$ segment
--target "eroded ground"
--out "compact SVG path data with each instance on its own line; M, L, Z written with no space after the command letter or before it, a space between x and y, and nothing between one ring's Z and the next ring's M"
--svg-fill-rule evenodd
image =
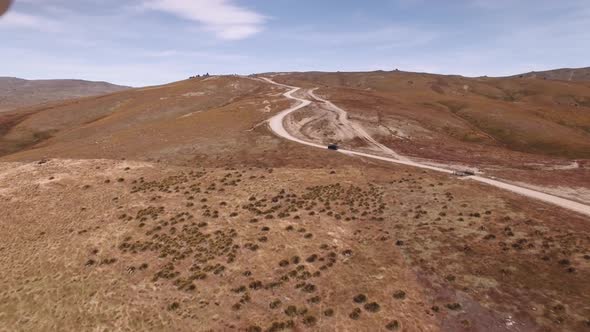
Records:
M418 161L441 165L452 165L459 169L478 169L488 176L495 176L512 182L525 182L557 195L582 202L589 202L587 195L576 195L590 189L589 163L590 139L588 128L590 124L589 105L585 100L590 96L589 84L582 82L571 82L498 78L471 78L411 73L394 71L365 73L292 73L273 76L277 82L313 89L316 95L329 100L347 112L349 121L363 127L375 140L399 154ZM348 135L335 116L315 101L313 106L291 117L291 131L301 130L308 139L325 143L327 138L349 148L364 149L366 145L359 137Z
M228 168L176 167L143 162L96 160L52 160L37 162L0 164L0 283L0 325L6 330L149 330L200 331L217 330L273 331L288 330L357 331L419 330L478 331L584 330L590 328L590 248L590 225L586 219L549 206L530 202L515 196L441 175L380 164L317 168Z

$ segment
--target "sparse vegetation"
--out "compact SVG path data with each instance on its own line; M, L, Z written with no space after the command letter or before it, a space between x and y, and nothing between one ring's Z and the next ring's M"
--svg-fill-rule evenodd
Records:
M361 309L358 308L354 308L350 314L349 313L349 318L353 320L358 320L360 318L361 314Z
M364 305L364 309L369 312L375 313L379 311L380 311L380 306L379 304L375 302L371 302Z
M404 291L400 290L399 290L395 292L394 292L393 296L395 299L402 300L406 298L406 293Z
M400 326L399 322L396 320L394 320L390 322L384 327L388 330L391 331L395 331L399 330Z
M354 302L359 304L363 303L367 301L367 296L363 294L357 294L353 299Z
M461 309L461 305L458 303L450 303L446 305L447 308L454 311Z
M333 154L322 158L322 165L316 166L317 155L325 152L290 147L293 157L253 155L227 148L234 161L214 153L174 164L154 160L166 143L153 143L154 162L93 160L77 161L81 170L62 167L66 162L56 158L29 173L10 180L36 190L9 191L10 200L0 202L5 211L21 211L20 217L27 221L0 240L0 252L15 259L4 268L5 294L14 294L20 313L0 315L0 323L16 324L21 317L32 317L25 326L35 330L40 313L50 312L48 305L64 307L64 322L71 324L81 317L77 308L68 302L72 283L59 284L45 277L59 274L61 280L83 280L85 288L75 288L78 306L84 308L86 299L97 299L136 320L147 318L149 328L162 328L161 317L203 330L282 331L292 329L312 330L346 326L349 330L400 330L423 325L436 326L443 319L469 330L478 326L471 309L457 293L465 293L473 303L486 303L484 316L509 303L522 309L540 329L578 330L582 324L589 256L587 230L580 217L552 209L541 210L516 196L490 191L447 176L381 164L359 167L360 161ZM229 105L182 119L193 130L208 133L191 119L213 112L222 119L239 109L245 121L264 121L263 115L252 116L246 105ZM271 135L259 140L258 128L250 132L236 124L236 129L270 152L279 140ZM64 294L63 301L39 290L40 285ZM25 307L31 293L40 309L34 313ZM134 304L135 310L102 294L110 294ZM444 287L444 297L431 297L431 287ZM503 297L484 297L492 288ZM448 97L453 86L441 86ZM413 79L415 88L424 84L420 79ZM123 325L129 323L126 315L119 317ZM330 87L321 94L339 93ZM525 291L532 288L545 290L537 293ZM5 178L2 188L12 189ZM550 303L541 293L552 294ZM469 107L457 109L457 113L467 112ZM266 98L274 103L272 90ZM228 132L228 141L238 134ZM201 152L197 144L186 144ZM165 100L153 104L165 107ZM406 276L417 275L421 282ZM46 182L53 174L57 180Z

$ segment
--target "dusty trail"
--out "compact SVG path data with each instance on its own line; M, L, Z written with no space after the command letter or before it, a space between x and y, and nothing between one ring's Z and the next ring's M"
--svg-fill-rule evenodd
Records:
M382 148L383 151L396 157L393 158L385 157L371 154L342 149L338 150L338 152L353 156L358 156L380 160L388 162L432 170L449 174L454 172L449 169L432 166L412 161L399 155L390 149L377 142L363 129L349 121L345 111L328 101L318 97L311 90L310 95L317 100L324 103L335 111L341 116L340 120L353 126L360 135L372 143ZM500 181L476 175L467 177L466 179L473 180L506 190L531 198L562 207L566 209L590 216L590 206L549 194ZM282 111L268 120L271 130L279 136L298 143L323 149L327 148L326 146L302 140L293 136L284 128L283 123L286 116L291 113L310 105L312 101L294 96L292 95L302 88L277 83L267 78L262 78L265 82L291 89L282 95L287 98L298 101L298 104Z
M309 91L310 96L318 101L323 103L327 107L337 113L339 121L345 126L350 128L360 137L364 139L378 148L382 151L387 155L392 155L395 159L408 161L408 159L398 154L394 151L375 140L372 136L365 131L363 127L349 120L347 112L337 106L331 102L315 95L314 92L317 89L313 89Z

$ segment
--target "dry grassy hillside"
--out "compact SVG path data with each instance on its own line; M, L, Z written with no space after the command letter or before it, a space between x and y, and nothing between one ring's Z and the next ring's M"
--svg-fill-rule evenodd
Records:
M545 79L555 80L570 81L590 81L590 67L585 68L565 68L553 70L543 71L539 71L531 72L514 76L520 78Z
M293 73L276 75L275 80L292 85L319 89L315 92L347 111L349 119L362 125L374 138L401 154L435 164L451 164L457 167L474 167L488 174L521 183L535 184L556 194L586 201L590 200L590 82L571 82L536 79L490 78L469 78L393 71L362 73ZM321 136L331 137L334 127L326 126L319 120L308 125ZM339 141L344 147L359 148L358 140ZM313 116L307 111L302 111L297 117Z
M27 80L9 77L0 77L0 112L33 105L55 101L111 93L127 89L130 87L121 86L103 82L95 82L79 80Z
M206 160L211 163L226 164L234 162L274 165L286 157L268 158L270 151L279 151L279 147L287 143L276 138L259 125L275 112L290 104L280 96L276 87L253 80L239 77L213 77L208 79L193 79L162 86L131 90L105 96L84 98L48 107L25 109L16 114L5 114L4 134L0 140L0 148L5 160L33 160L48 157L79 158L93 158L157 160L180 163ZM9 119L8 115L19 116L15 119Z
M462 154L462 149L476 149L481 145L513 151L569 158L590 158L590 83L579 83L538 80L487 78L470 78L399 72L372 72L368 73L306 73L282 75L276 79L296 85L320 86L319 93L367 122L386 126L402 135L411 136L413 144L434 146L433 153L453 154L453 149ZM415 135L416 127L426 130L426 135ZM394 141L389 143L403 149L403 144Z
M556 330L581 331L590 327L590 224L587 217L460 178L304 146L279 138L270 131L265 120L292 104L281 95L285 89L250 78L228 76L197 79L34 107L0 115L0 330L17 331L96 330L186 331L543 331ZM320 87L318 94L331 98L383 142L410 155L462 150L464 156L480 149L484 161L486 152L521 160L535 160L552 151L521 153L514 149L532 149L525 140L520 146L493 132L504 120L490 121L479 106L512 107L511 119L531 120L534 105L566 103L553 95L511 95L517 102L506 100L506 94L527 82L533 90L546 83L529 80L507 82L496 79L471 80L402 73L373 73L365 74L294 74L275 78L302 87ZM586 106L578 106L560 126L558 117L547 116L544 122L585 139L586 131L575 127L586 120ZM585 85L561 83L561 93L585 93ZM385 135L380 126L392 126L398 135ZM581 149L584 143L564 142Z
M358 161L343 167L344 156L314 149L309 156L337 166L330 168L244 168L211 168L197 163L188 168L133 161L57 159L31 163L0 163L0 268L0 325L12 331L51 330L287 331L445 331L582 330L590 325L588 306L590 260L588 220L525 199L442 175Z
M378 139L403 153L411 156L460 161L468 154L477 163L534 163L538 156L560 159L590 159L590 83L581 83L524 79L470 78L398 72L373 72L369 73L307 73L282 75L277 79L294 85L321 88L317 91L350 112L351 116L373 130ZM29 115L23 120L22 115L3 114L0 149L3 155L36 145L35 151L28 153L37 156L46 151L69 151L69 157L76 157L77 146L96 146L104 158L134 152L144 157L148 145L154 156L166 155L166 147L183 148L191 144L191 139L227 139L238 131L251 129L287 102L277 94L276 87L246 78L234 77L220 77L185 81L165 86L126 91L107 96L82 99L65 103L20 110ZM143 134L145 145L131 137ZM240 112L240 121L234 121L233 112ZM129 144L128 152L119 151ZM216 133L198 135L200 131ZM213 127L220 122L223 129ZM236 145L243 145L236 136ZM192 154L203 154L197 149ZM144 135L155 132L159 135Z

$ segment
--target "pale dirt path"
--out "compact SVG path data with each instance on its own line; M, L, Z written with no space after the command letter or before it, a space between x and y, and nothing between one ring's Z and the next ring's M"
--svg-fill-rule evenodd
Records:
M475 175L466 177L466 179L473 180L506 190L531 198L559 206L566 209L590 216L590 206L577 202L545 193L496 180ZM262 78L265 82L291 89L282 95L287 98L298 101L300 103L279 113L268 120L271 130L279 136L298 143L323 149L327 148L326 146L305 141L297 138L288 133L283 124L285 117L289 114L310 105L312 101L305 99L292 96L301 88L277 83L267 78ZM412 161L406 158L400 159L385 157L349 150L340 149L338 152L346 154L364 157L374 159L441 172L450 174L454 171L444 168L431 166ZM317 99L340 111L345 112L330 102L317 97L311 92L312 96ZM375 142L372 138L371 142ZM398 154L392 151L396 155Z
M329 101L315 95L314 92L317 89L313 89L309 91L309 95L318 101L322 102L325 106L329 108L338 114L338 119L343 125L348 127L352 129L356 134L358 136L364 139L378 148L386 154L394 157L395 159L408 161L408 159L398 154L394 151L375 140L372 136L365 131L363 127L349 120L347 112Z

